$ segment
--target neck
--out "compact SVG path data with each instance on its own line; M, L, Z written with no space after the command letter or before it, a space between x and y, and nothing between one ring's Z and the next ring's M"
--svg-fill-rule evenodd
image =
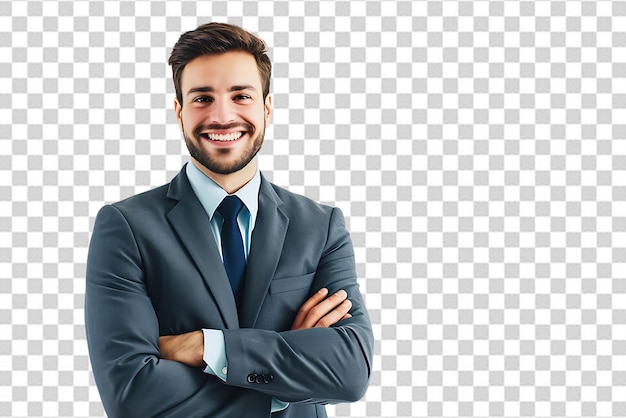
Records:
M212 172L191 156L191 160L194 165L208 177L216 183L229 194L233 194L249 182L254 176L257 170L257 159L256 157L246 166L242 169L236 172L228 174L221 174Z

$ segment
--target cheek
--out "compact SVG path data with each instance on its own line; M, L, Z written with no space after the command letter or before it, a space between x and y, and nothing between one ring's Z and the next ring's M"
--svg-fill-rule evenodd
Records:
M182 112L181 122L184 127L188 130L193 129L195 126L197 122L198 118L196 114L194 114L194 112L188 110Z
M267 117L265 111L260 112L257 110L253 111L255 112L248 112L246 115L247 120L254 125L258 129L263 128L264 125L267 120Z

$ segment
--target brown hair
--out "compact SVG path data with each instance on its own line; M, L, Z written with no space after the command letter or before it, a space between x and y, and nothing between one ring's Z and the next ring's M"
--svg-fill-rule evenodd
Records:
M230 51L244 51L253 55L256 61L262 84L264 100L269 93L271 72L271 63L267 53L266 45L263 40L238 26L225 23L212 22L200 26L194 30L182 34L172 51L169 60L169 64L172 68L174 85L178 102L182 106L182 100L181 81L182 73L187 63L200 56L208 54L218 54Z

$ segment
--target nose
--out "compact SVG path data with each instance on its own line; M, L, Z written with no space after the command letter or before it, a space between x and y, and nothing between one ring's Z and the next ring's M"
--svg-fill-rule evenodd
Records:
M231 122L235 119L234 116L233 104L230 100L226 99L216 100L212 106L213 110L211 115L212 123L218 123L222 124L226 123Z

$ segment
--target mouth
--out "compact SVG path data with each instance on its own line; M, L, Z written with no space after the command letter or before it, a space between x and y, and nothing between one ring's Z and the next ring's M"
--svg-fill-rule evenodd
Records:
M233 142L237 140L243 136L245 132L234 132L230 133L223 134L211 133L204 133L200 134L200 136L211 141L222 142L226 143L227 142Z

